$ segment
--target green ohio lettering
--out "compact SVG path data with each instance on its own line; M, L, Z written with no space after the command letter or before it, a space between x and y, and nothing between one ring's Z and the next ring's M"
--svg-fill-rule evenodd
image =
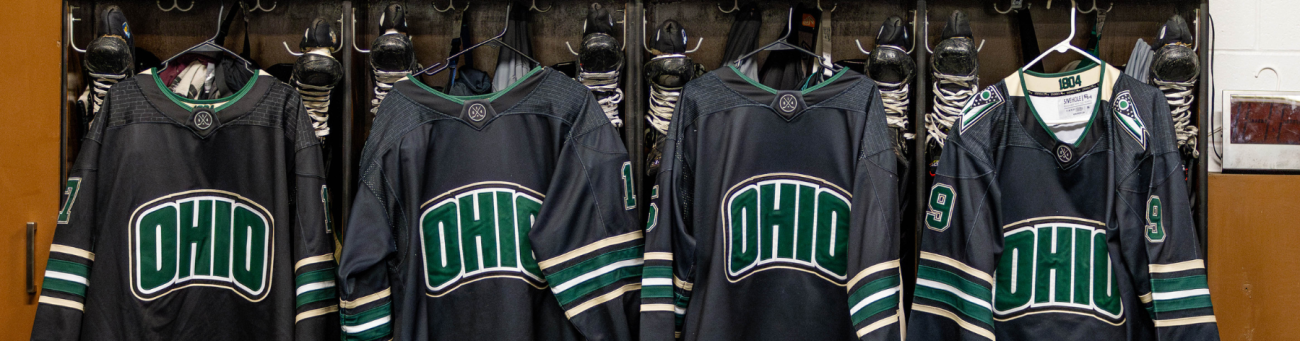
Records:
M777 269L791 269L813 273L834 283L842 283L846 278L847 247L850 216L850 196L842 190L820 179L792 174L775 174L757 177L733 187L724 201L724 243L728 256L726 270L729 281L736 282L755 272Z
M542 204L541 195L515 184L495 182L473 185L441 195L428 203L420 218L422 254L425 266L425 280L428 294L435 297L445 295L465 284L482 279L498 277L520 279L538 288L545 287L545 281L535 259L528 236Z
M274 237L274 225L270 213L262 206L234 193L215 190L198 190L175 194L154 200L138 208L133 216L129 236L133 290L139 299L152 300L176 290L193 285L224 287L236 292L249 301L259 301L267 295L271 283Z
M1003 251L994 275L993 312L999 320L1008 320L1035 313L1056 312L1089 315L1111 324L1122 323L1123 309L1114 268L1108 253L1105 227L1070 222L1051 222L1011 228L1004 234Z

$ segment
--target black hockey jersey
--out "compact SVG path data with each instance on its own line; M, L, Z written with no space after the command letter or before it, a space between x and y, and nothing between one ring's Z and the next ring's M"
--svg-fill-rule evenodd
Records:
M673 340L674 336L687 340L900 340L900 284L896 162L876 82L846 68L825 81L794 91L776 91L740 74L733 66L711 72L685 86L670 127L662 170L651 192L650 220L647 225L646 271L643 279L641 339L645 341Z
M398 82L381 105L361 158L361 184L345 234L340 269L344 334L347 340L397 339L402 340L629 340L636 329L644 237L636 218L637 201L630 180L634 176L624 144L588 88L549 68L537 68L501 92L475 96L448 96L409 78Z
M1199 253L1169 109L1159 90L1129 77L1110 65L1095 66L1063 74L1017 73L979 93L965 108L944 147L926 213L918 276L908 333L911 340L1218 340L1207 283L1204 263Z
M217 100L191 100L175 95L149 70L112 86L104 105L94 121L68 179L33 328L32 340L325 340L339 337L332 239L326 217L324 169L319 145L307 114L295 90L264 73L251 79L237 94Z

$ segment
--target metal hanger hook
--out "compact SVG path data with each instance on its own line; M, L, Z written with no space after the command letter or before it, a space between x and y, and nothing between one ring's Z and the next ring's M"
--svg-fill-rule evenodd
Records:
M368 54L372 51L359 48L356 44L356 20L355 16L356 8L354 7L351 12L352 16L351 31L351 44L355 51L364 54Z
M733 3L733 8L729 10L723 8L721 4L718 5L719 10L724 13L731 13L736 11L739 10L738 4L738 0L734 0Z
M194 5L194 1L192 0L189 7L183 8L179 7L178 0L173 0L172 6L168 8L164 8L161 4L161 0L156 0L156 4L161 10L165 12L169 12L173 10L178 10L182 12L186 12L192 9Z
M75 18L73 13L78 7L73 6L69 6L67 17L68 32L67 41L72 50L83 53L87 50L79 48L75 46L74 33L74 23L82 19Z
M1199 13L1199 8L1193 10L1194 15L1195 17L1193 21L1195 29L1194 36L1194 41L1192 51L1197 53L1199 46L1201 35L1201 23Z
M1262 67L1256 74L1254 77L1258 79L1261 74L1266 70L1272 71L1275 75L1276 87L1275 91L1280 91L1281 77L1277 70L1270 66Z
M248 12L258 11L269 12L270 12L278 6L278 1L274 2L272 6L270 8L266 8L264 7L260 4L260 0L257 0L256 4L254 7L248 8Z
M997 7L997 2L993 2L993 9L997 12L1001 14L1008 14L1015 11L1022 9L1016 6L1020 0L1012 0L1011 6L1006 10L1002 10ZM1027 9L1031 8L1032 3L1025 3L1023 9Z
M816 5L819 11L828 12L834 12L837 8L838 4L836 3L835 3L831 6L834 6L829 10L827 10L823 9L820 3L820 0L817 0Z
M447 8L443 9L444 8L438 8L436 4L432 5L435 11L440 12L446 12L456 10L463 12L467 10L470 4L468 1L466 5L463 9L458 9L454 7L454 1L449 0Z
M552 6L548 6L545 10L541 9L536 6L536 0L533 0L529 10L544 13L549 11L554 7Z

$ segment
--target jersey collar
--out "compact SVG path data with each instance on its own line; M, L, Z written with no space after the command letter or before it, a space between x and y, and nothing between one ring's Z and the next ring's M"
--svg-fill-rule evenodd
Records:
M394 86L393 91L401 92L405 96L426 107L442 114L456 118L480 130L499 114L503 114L530 95L544 80L550 69L539 65L502 90L482 95L462 96L450 95L426 85L414 76L409 76L398 81Z
M824 81L813 85L808 82L799 90L780 90L774 89L746 76L732 65L727 66L714 72L724 85L746 98L765 105L786 119L791 120L799 114L836 95L853 86L861 75L846 68L843 68Z
M1119 71L1108 64L1101 64L1067 72L1050 74L1021 70L1004 80L1008 95L1020 98L1017 104L1017 115L1024 131L1032 138L1051 153L1061 168L1069 168L1075 164L1103 138L1108 130L1108 106ZM1078 75L1090 80L1084 81L1084 84L1096 84L1099 89L1094 109L1079 139L1073 143L1062 142L1043 121L1030 100L1030 85L1047 82L1073 75Z
M222 98L207 100L199 100L186 98L173 93L157 75L158 69L149 69L137 75L141 90L147 100L164 115L189 128L202 137L207 137L224 125L250 113L269 91L271 87L277 80L261 70L234 94Z

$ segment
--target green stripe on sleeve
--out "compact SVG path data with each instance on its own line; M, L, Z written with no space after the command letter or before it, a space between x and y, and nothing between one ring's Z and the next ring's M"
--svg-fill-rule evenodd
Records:
M1163 293L1197 289L1207 289L1206 275L1191 276L1174 278L1160 279L1151 279L1153 292L1159 292Z
M943 303L951 307L957 311L973 319L984 323L989 326L993 326L990 310L965 300L950 292L917 284L915 288L915 296Z
M854 325L861 323L867 318L873 316L882 312L897 309L898 303L897 293L888 296L865 306L856 313L852 314L852 320Z
M75 282L54 278L45 277L42 287L43 290L52 290L76 295L85 297L85 292L87 288L85 285Z
M83 264L67 261L55 259L49 259L46 270L66 273L84 277L89 277L89 267Z
M364 324L389 315L391 314L391 301L380 306L372 308L357 314L341 314L341 323L345 326L356 326Z
M296 296L296 307L300 308L305 305L311 303L336 299L336 287L326 287L321 289L305 292Z
M1208 308L1212 306L1211 300L1209 295L1200 295L1169 300L1158 300L1154 301L1154 311L1158 313L1181 310L1204 308Z
M965 294L970 295L986 302L991 301L991 288L976 283L965 279L954 273L944 270L928 266L922 265L918 269L918 278L931 280L949 285L961 290Z
M619 268L594 278L587 280L560 293L557 293L556 296L562 306L570 303L582 297L592 293L611 284L627 278L640 277L642 273L642 267L638 265Z
M671 266L645 266L644 272L643 276L647 278L672 278L672 271L673 271Z
M621 261L640 258L643 254L643 246L638 245L633 247L609 252L592 258L546 276L546 278L552 287L559 286L568 281L608 265Z
M333 281L336 279L335 268L331 268L323 269L304 273L296 276L295 281L297 286L320 282Z
M859 302L871 295L884 290L897 287L899 283L899 277L896 275L893 275L877 279L862 286L851 295L848 300L850 308L854 307Z

